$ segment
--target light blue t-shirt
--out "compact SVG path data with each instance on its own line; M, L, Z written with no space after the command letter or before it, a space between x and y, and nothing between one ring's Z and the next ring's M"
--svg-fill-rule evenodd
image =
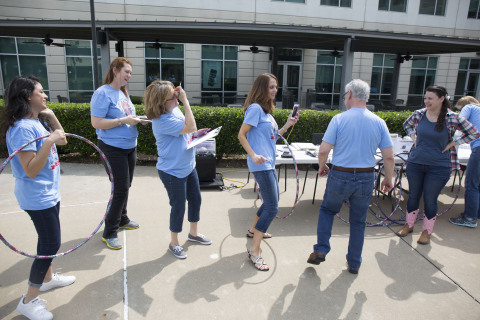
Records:
M352 108L344 112L333 117L329 124L324 136L323 140L330 144L334 145L332 165L350 168L365 168L374 167L376 163L375 155L377 148L384 149L392 146L392 141L385 121L366 109L362 108Z
M261 171L275 169L276 149L276 143L278 136L278 127L276 122L272 115L264 112L261 106L256 103L252 103L246 110L243 123L253 126L247 133L247 140L254 152L258 155L264 156L267 160L267 161L260 165L254 163L250 156L247 157L247 163L250 172Z
M152 120L152 128L156 141L158 156L156 167L157 169L179 178L183 178L187 176L192 172L196 165L195 158L195 148L191 148L187 150L188 143L194 133L184 134L180 134L185 125L185 118L180 109L176 107L169 113L162 114L160 117Z
M11 159L12 172L15 179L15 185L14 192L21 209L24 210L43 210L54 206L61 200L60 191L60 165L56 147L54 143L51 148L46 163L39 173L33 179L28 177L19 161L18 154ZM14 123L14 125L7 130L6 139L9 155L26 143L36 138L50 134L42 125L39 120L24 118ZM44 138L25 147L22 151L33 151L38 153L44 142Z
M121 90L116 90L109 85L105 84L96 90L93 95L91 101L91 115L97 117L112 119L122 118L131 115L136 115L135 107L130 100ZM123 149L130 149L136 147L138 133L136 125L131 125L125 124L109 129L96 129L97 137L105 143L111 146Z
M465 117L476 129L480 131L480 106L472 104L470 104L463 107L460 113L460 115ZM480 146L480 138L477 138L469 143L471 148L472 149L473 149Z

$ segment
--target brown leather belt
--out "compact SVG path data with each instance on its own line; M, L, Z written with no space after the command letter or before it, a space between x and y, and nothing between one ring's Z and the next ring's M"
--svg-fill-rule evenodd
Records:
M374 167L362 168L349 168L337 166L333 165L332 169L337 171L353 173L355 172L359 173L368 172L372 172L374 171Z

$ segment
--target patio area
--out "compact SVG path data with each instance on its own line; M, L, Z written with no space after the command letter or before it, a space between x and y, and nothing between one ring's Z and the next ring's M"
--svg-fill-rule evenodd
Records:
M240 183L224 179L225 191L218 188L202 189L203 198L199 231L212 239L212 245L204 246L186 242L189 223L185 221L180 241L188 255L186 260L178 260L167 250L170 237L168 226L170 208L166 192L154 166L137 166L129 198L129 217L140 223L140 229L120 232L119 236L125 247L120 251L109 250L101 240L102 226L89 242L72 253L54 260L54 271L77 276L74 285L40 294L56 319L293 319L370 319L374 320L423 318L428 319L478 319L480 312L480 230L454 226L447 219L463 211L463 187L452 208L438 219L429 245L421 246L416 243L421 231L421 222L417 222L413 233L402 239L393 234L402 226L396 224L366 228L363 262L358 275L347 273L345 263L350 225L335 218L331 240L332 250L318 267L305 263L316 240L317 217L327 178L319 178L314 205L312 197L316 172L309 172L305 192L298 202L295 212L287 219L274 219L269 231L274 237L262 242L263 256L270 267L270 272L258 272L247 258L246 251L251 240L245 237L260 201L253 189L253 178L244 188L232 188ZM62 163L62 251L68 250L86 238L99 223L104 213L110 193L110 184L102 166L97 164ZM0 232L13 246L30 253L35 253L36 234L28 215L19 209L13 193L13 178L9 166L0 176ZM2 244L0 250L0 319L24 319L15 310L20 296L26 292L27 280L32 259L17 254ZM289 214L295 198L295 172L289 168L287 182L290 186L284 191L284 179L280 180L280 208L278 216ZM458 191L451 191L453 176L439 199L439 208L442 212L451 205ZM247 181L246 169L216 168L226 178L243 182ZM385 210L392 204L388 198L380 198L379 205ZM343 206L340 216L348 218L348 208ZM402 213L396 213L392 218L399 219ZM299 173L302 184L305 171ZM372 209L378 210L376 203L372 201ZM368 220L375 221L375 216L369 215ZM400 203L405 208L405 198Z

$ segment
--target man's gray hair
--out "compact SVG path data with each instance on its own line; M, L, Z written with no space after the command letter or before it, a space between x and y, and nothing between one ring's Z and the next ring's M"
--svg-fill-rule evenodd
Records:
M368 101L370 93L370 86L365 81L358 79L354 79L348 83L345 87L345 92L346 92L350 91L352 94L352 98L356 100Z

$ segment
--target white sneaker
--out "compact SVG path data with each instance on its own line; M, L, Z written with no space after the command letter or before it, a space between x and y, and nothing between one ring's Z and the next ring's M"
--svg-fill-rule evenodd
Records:
M42 292L53 289L54 288L67 286L75 282L76 278L75 276L63 276L59 275L55 272L52 276L52 278L49 282L45 282L41 285L40 290L40 292Z
M47 310L45 305L46 301L37 297L29 302L25 304L24 301L25 295L22 295L20 300L16 309L19 313L32 320L48 320L53 319L53 314Z

